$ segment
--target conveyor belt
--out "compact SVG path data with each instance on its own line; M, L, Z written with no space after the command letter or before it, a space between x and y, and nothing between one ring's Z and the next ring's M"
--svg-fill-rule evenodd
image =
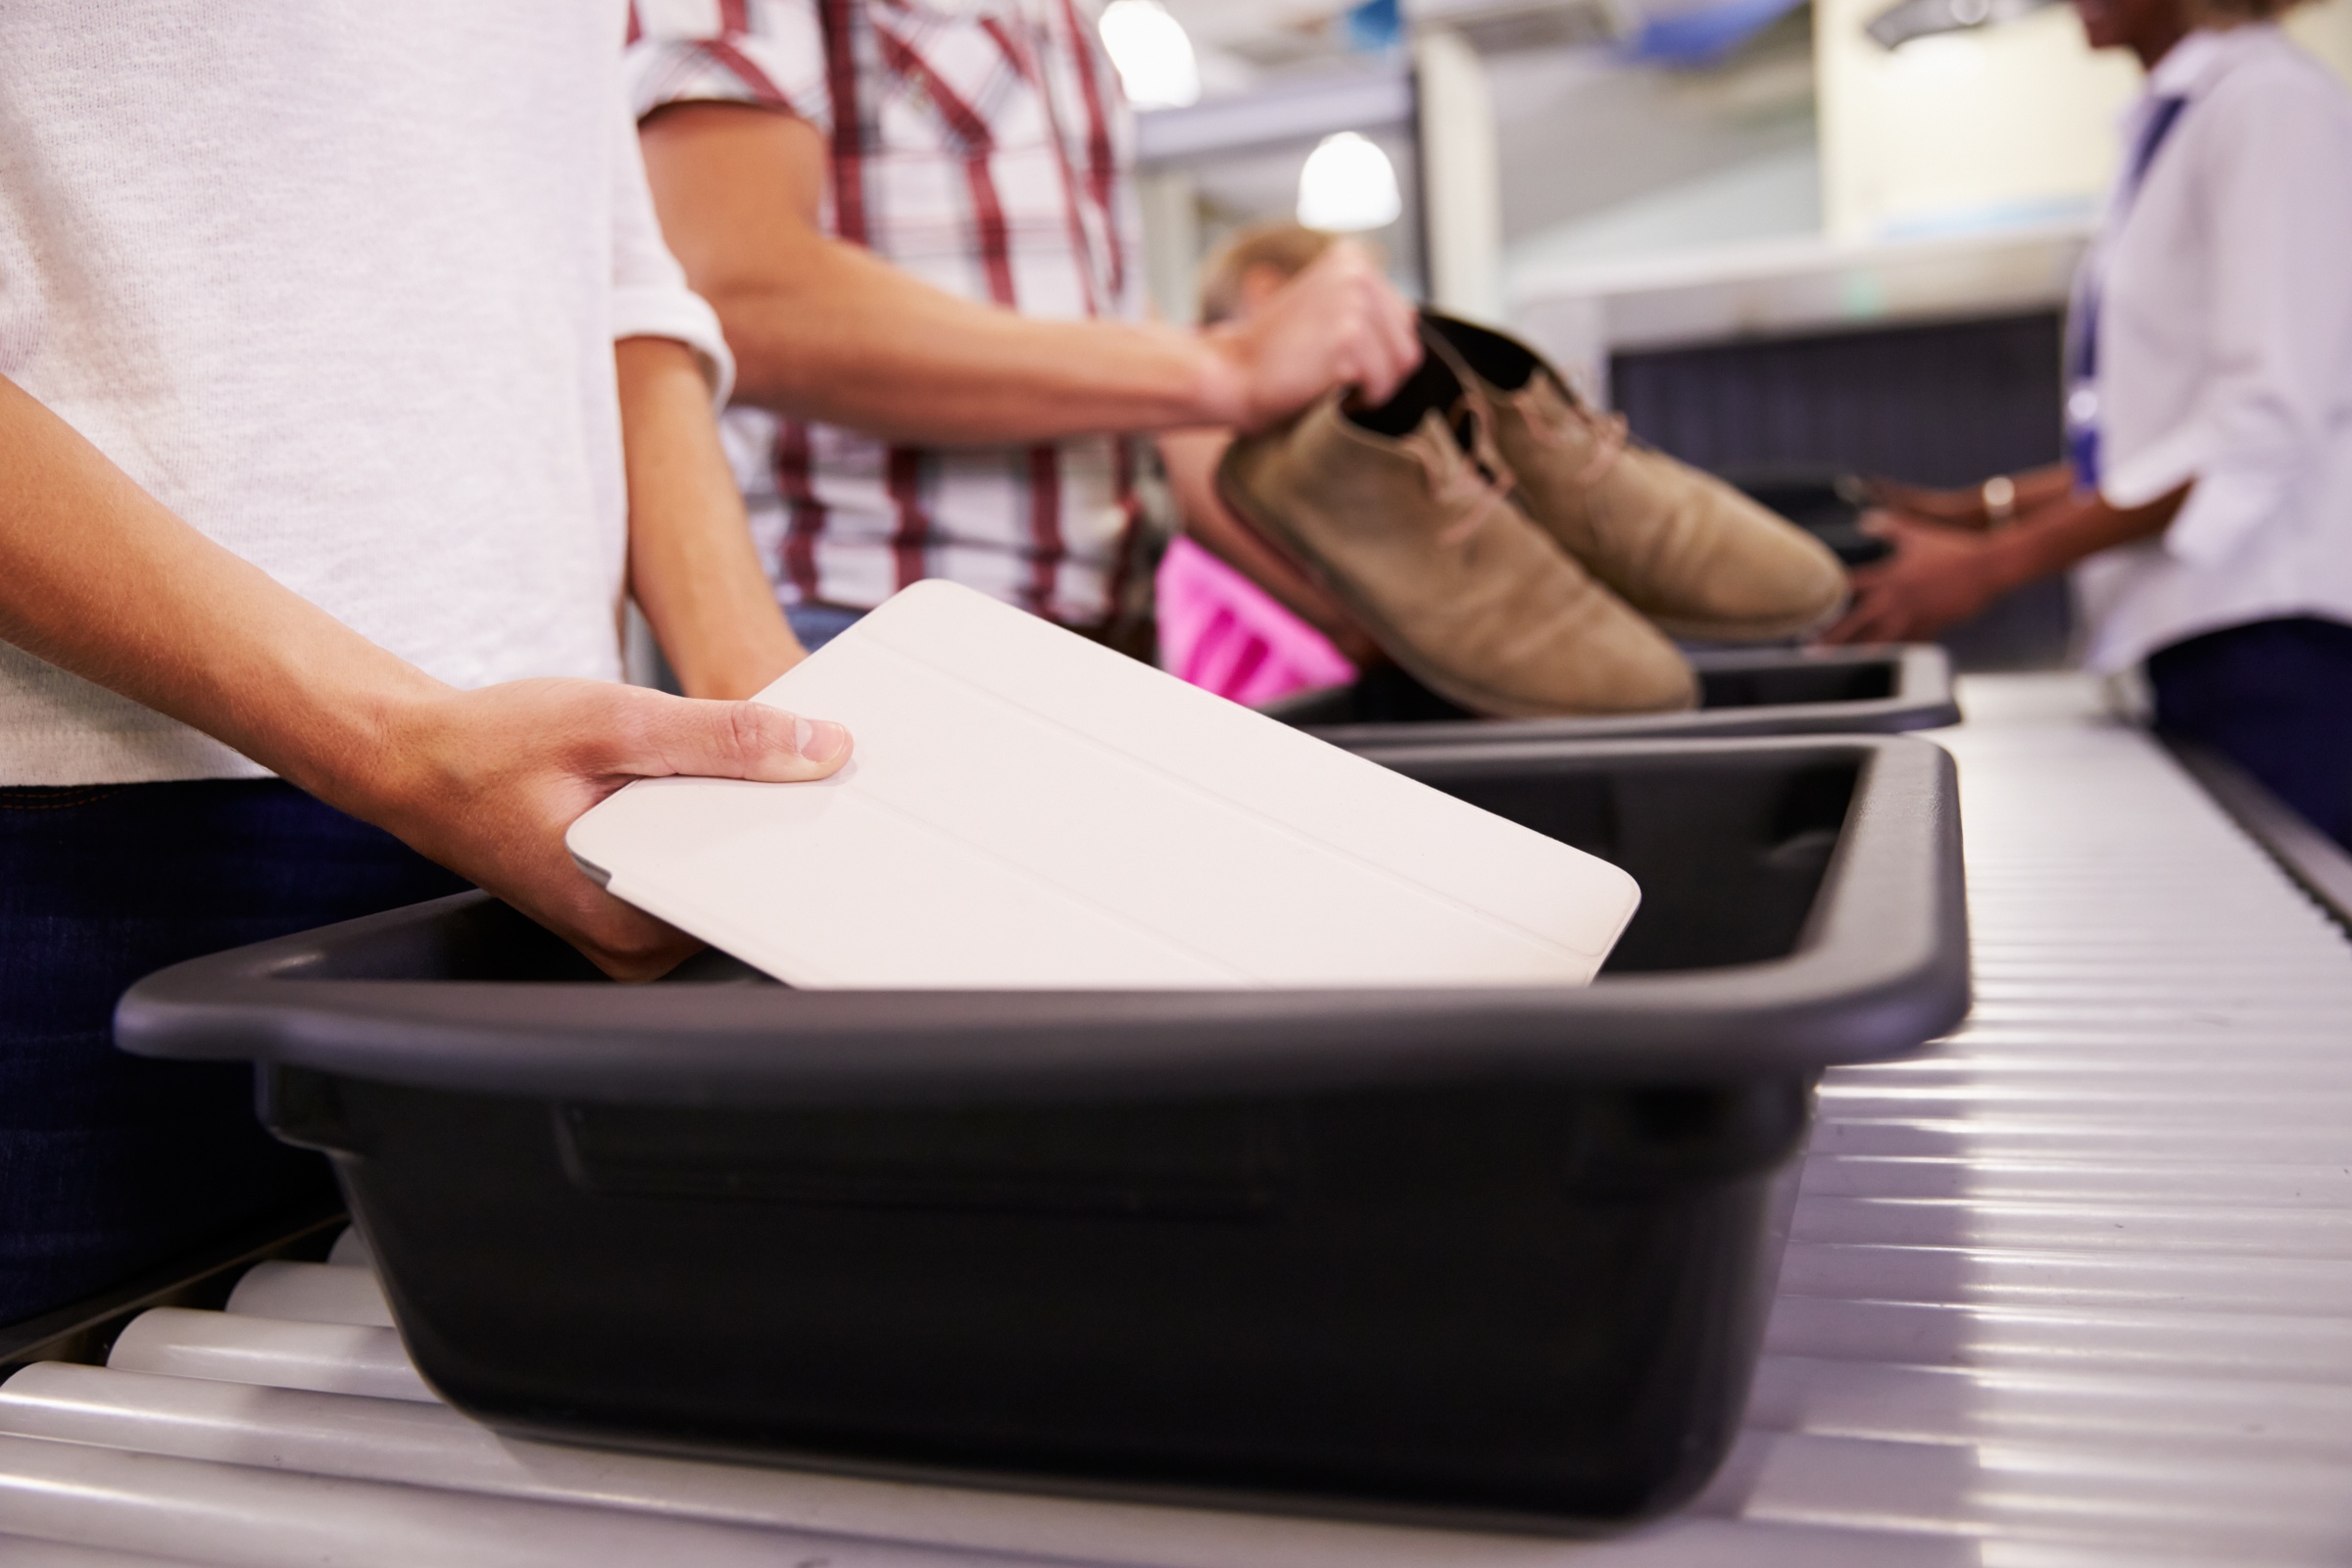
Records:
M157 1309L122 1334L108 1368L36 1365L0 1389L0 1562L48 1564L783 1564L897 1568L956 1562L1518 1568L1842 1568L2338 1563L2352 1558L2352 947L2157 747L2091 714L2082 682L2039 676L1972 683L1969 726L1940 736L1961 761L1979 1006L1964 1030L1916 1059L1830 1074L1746 1432L1715 1485L1683 1515L1627 1536L1591 1543L1466 1535L881 1483L504 1442L434 1401L404 1358L366 1259L256 1267L221 1313Z

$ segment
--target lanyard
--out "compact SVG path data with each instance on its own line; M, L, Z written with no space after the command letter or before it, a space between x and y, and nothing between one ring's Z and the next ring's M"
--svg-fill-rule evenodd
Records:
M2100 401L2097 380L2097 331L2101 298L2104 249L2120 228L2157 154L2189 102L2185 97L2166 96L2155 100L2137 138L2098 244L2083 265L2069 324L2066 348L2066 442L2078 488L2096 490L2100 477Z

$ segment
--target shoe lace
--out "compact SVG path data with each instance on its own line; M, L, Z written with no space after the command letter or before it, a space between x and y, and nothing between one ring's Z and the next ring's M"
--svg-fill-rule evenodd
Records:
M1447 423L1467 427L1468 452L1456 439L1414 443L1412 450L1423 467L1430 494L1443 512L1460 514L1436 536L1441 544L1450 548L1467 540L1498 510L1510 493L1514 483L1492 441L1486 422L1470 405L1458 405Z

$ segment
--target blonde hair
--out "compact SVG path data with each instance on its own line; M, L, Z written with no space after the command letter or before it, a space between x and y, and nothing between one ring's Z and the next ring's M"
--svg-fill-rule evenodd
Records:
M1250 273L1261 268L1276 271L1285 281L1308 268L1334 241L1334 236L1291 221L1270 221L1245 226L1221 245L1204 266L1200 290L1200 316L1204 326L1231 319L1244 308L1244 286Z

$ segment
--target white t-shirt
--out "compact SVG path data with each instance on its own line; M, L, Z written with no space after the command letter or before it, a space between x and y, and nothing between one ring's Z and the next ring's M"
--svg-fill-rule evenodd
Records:
M2178 640L2256 620L2309 613L2352 622L2352 93L2271 24L2192 33L2161 60L2125 128L2131 146L2162 98L2186 99L2129 204L2115 204L2087 265L2099 270L2097 382L2104 498L2118 507L2140 507L2194 479L2185 507L2161 538L2103 553L2080 565L2075 578L2090 632L2086 660L2095 669L2118 670Z
M49 0L0 9L0 371L67 420L179 516L386 649L462 687L544 674L617 678L626 507L612 346L618 336L665 336L690 343L723 383L724 339L660 240L619 82L626 11L619 0L416 0L413 3L230 6L190 0ZM0 784L72 784L259 775L263 769L220 744L0 642Z

